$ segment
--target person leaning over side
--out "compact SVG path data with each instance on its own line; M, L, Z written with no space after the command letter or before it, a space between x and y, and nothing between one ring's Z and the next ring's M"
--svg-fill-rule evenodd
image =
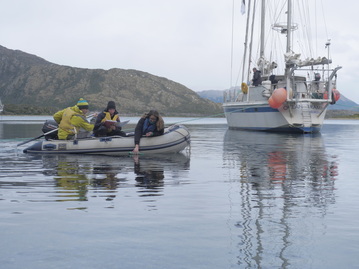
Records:
M137 124L135 129L135 133L134 137L135 147L133 150L134 155L139 153L139 146L141 137L144 136L148 137L157 136L163 135L164 131L164 122L162 118L156 110L150 110L149 112L144 114L140 119Z
M88 123L86 116L89 110L89 105L87 101L82 98L80 98L76 105L72 107L69 107L57 112L53 116L54 120L59 124L58 138L63 140L67 140L72 139L77 133L77 138L84 138L88 136L93 129L95 125Z
M121 131L122 127L116 126L116 124L109 124L107 125L106 121L113 121L120 122L119 114L117 110L116 111L116 106L114 101L109 101L105 110L98 115L95 123L94 130L94 134L96 137L109 136L120 135L118 136L123 136L127 135L125 133Z

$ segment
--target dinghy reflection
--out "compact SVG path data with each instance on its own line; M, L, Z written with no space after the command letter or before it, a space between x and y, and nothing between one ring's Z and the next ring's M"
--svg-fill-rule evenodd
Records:
M119 176L120 173L126 170L130 163L122 162L117 158L106 158L95 156L56 155L52 156L41 156L43 161L44 169L43 173L48 176L53 176L57 190L56 201L88 201L90 190L98 195L97 191L100 190L102 194L108 198L112 197L112 191L117 189L122 180Z
M150 157L116 157L84 155L47 155L41 156L45 168L43 173L48 176L53 176L56 181L56 188L58 188L56 197L57 201L87 201L94 198L103 198L110 201L121 195L119 189L124 188L138 187L137 194L142 197L163 195L163 189L166 184L176 184L184 175L189 170L190 162L190 157L183 154L175 154L171 155L154 155Z
M309 211L320 219L326 215L331 204L335 203L335 180L338 174L338 166L335 156L327 156L321 134L311 135L279 134L228 130L225 135L223 159L224 167L230 170L231 187L229 196L232 212L240 212L237 219L230 219L229 223L237 228L239 241L236 246L239 250L238 263L247 268L260 268L264 267L279 268L285 268L287 264L291 264L291 260L297 254L293 251L297 236L301 237L303 242L311 244L311 237L307 232L311 224L306 222L305 218Z

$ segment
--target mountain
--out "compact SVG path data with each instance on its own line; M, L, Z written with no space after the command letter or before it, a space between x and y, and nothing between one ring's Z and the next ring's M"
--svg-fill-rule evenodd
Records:
M216 103L222 103L223 101L223 95L225 90L206 90L198 92L197 93L200 97L208 99Z
M81 97L89 102L91 111L104 109L109 100L115 100L121 115L139 115L150 109L156 109L165 116L209 116L223 112L220 104L201 97L195 92L176 82L141 71L115 68L109 70L76 68L54 64L34 55L17 50L13 50L0 46L0 98L5 107L4 112L19 114L20 113L32 114L51 113L69 106L74 106Z
M341 94L340 98L336 103L335 105L330 105L328 108L328 110L346 110L355 111L359 111L359 105L353 101L347 98L343 95Z
M341 93L341 98L337 101L335 105L329 105L328 110L334 110L338 112L341 111L345 114L354 114L351 112L358 112L359 110L359 105L353 101L347 98L343 95ZM201 91L196 93L203 98L206 98L214 102L218 103L222 103L223 101L223 95L225 90L204 90L206 91Z

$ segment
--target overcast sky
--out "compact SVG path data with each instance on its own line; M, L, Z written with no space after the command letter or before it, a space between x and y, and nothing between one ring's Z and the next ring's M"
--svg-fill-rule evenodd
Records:
M10 49L17 49L40 57L53 63L75 67L108 69L112 68L133 69L140 70L178 82L195 91L210 90L224 90L234 85L231 79L232 0L78 0L0 0L1 13L0 20L0 45ZM331 49L334 66L343 66L338 75L338 91L359 104L359 86L354 83L359 74L359 32L357 28L359 24L359 2L346 0L319 0L324 6L328 36L332 41ZM235 0L235 4L240 8L240 0ZM245 22L244 15L240 22Z

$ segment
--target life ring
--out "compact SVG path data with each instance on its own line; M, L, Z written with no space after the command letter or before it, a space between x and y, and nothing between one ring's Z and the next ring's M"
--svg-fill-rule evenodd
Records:
M244 94L247 94L248 92L248 86L244 81L241 85L241 89Z

